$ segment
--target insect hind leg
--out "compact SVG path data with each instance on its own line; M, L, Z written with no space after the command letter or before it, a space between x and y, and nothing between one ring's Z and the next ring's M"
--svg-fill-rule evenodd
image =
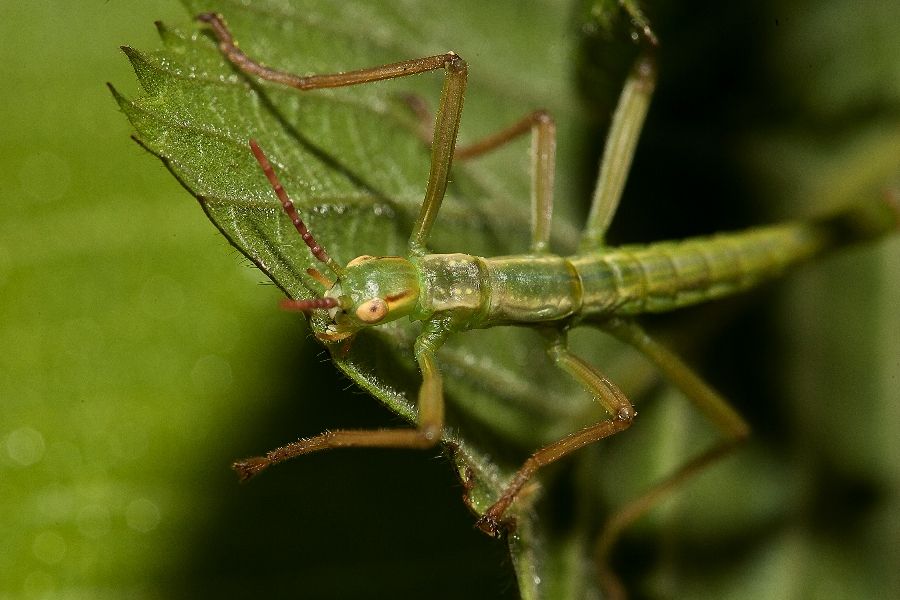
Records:
M605 236L621 198L655 85L656 71L654 62L650 56L646 55L639 58L626 81L613 115L605 145L590 210L582 236L580 246L582 251L595 250L603 245Z
M608 519L595 545L595 559L604 597L625 598L624 587L609 565L609 553L626 528L657 505L672 493L708 467L729 455L749 436L750 430L746 422L727 402L676 355L653 339L633 320L614 318L595 325L640 351L707 417L725 437L721 441L694 458L673 473L621 507Z

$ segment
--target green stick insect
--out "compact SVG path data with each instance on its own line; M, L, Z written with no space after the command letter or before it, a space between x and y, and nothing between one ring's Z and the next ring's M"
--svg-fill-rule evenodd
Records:
M639 350L704 413L725 438L611 517L599 540L600 571L608 594L619 597L624 592L604 560L621 531L685 481L734 449L749 433L748 425L726 401L674 354L651 338L635 320L637 315L669 311L743 291L825 251L850 243L875 238L898 228L900 205L893 199L875 201L826 218L759 228L737 233L640 246L608 247L603 240L621 196L654 86L654 62L647 56L639 59L626 82L614 114L590 210L576 255L558 256L549 249L555 165L555 123L547 111L535 111L508 128L462 149L455 145L467 80L467 63L454 52L344 73L299 76L265 67L239 50L221 15L208 13L197 16L213 30L223 54L244 73L305 91L362 84L443 69L446 74L432 133L430 172L421 208L412 230L406 256L359 256L343 266L332 259L304 224L262 148L251 139L250 148L287 214L313 255L331 274L309 270L322 287L320 298L283 300L282 307L315 315L327 325L316 334L323 343L349 343L358 331L404 318L423 323L413 349L421 375L416 428L329 431L233 464L243 480L292 457L331 448L354 447L430 448L440 442L444 425L443 383L437 353L448 337L474 329L504 326L529 326L543 334L548 360L589 390L609 416L533 452L497 499L479 518L476 525L487 534L498 535L510 525L506 514L527 483L542 468L583 447L630 428L637 413L624 393L595 367L569 350L567 332L578 326L597 327ZM428 240L444 196L454 159L474 158L530 131L532 136L531 246L526 254L497 257L428 253Z

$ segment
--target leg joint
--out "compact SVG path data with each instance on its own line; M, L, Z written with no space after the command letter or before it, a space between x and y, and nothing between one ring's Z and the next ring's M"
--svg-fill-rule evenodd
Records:
M422 441L421 447L425 448L429 448L434 446L440 442L443 427L439 424L428 424L421 427L418 431Z
M460 72L467 71L467 64L465 60L460 57L455 51L448 51L445 56L445 67L448 71L456 73Z
M620 422L624 423L626 427L631 425L637 415L637 413L632 405L629 403L619 407L617 414L614 416L614 420Z
M544 109L538 109L533 112L530 116L531 123L538 124L555 125L555 120L548 110Z

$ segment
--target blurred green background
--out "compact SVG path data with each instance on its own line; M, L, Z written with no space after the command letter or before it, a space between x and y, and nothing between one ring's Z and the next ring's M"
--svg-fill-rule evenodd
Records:
M505 548L474 531L449 466L429 453L374 451L314 455L239 487L227 466L233 459L327 427L397 424L372 399L346 388L297 317L275 310L279 294L218 235L191 198L159 163L127 138L131 130L102 84L111 80L125 93L137 93L132 72L116 46L157 47L154 19L187 26L188 14L172 2L3 2L0 42L0 363L0 598L309 597L457 597L476 587L485 598L516 592ZM859 3L795 1L729 8L712 2L650 12L662 41L662 76L616 232L623 240L688 235L808 213L897 185L900 133L900 10L893 1ZM665 568L649 593L744 597L885 597L900 594L896 565L900 563L900 245L895 238L875 248L853 251L796 275L788 284L759 294L706 345L713 353L698 363L747 415L759 434L754 444L783 459L775 478L789 503L780 522L769 523L745 573L764 574L762 583L696 566L686 568L685 587L667 587Z

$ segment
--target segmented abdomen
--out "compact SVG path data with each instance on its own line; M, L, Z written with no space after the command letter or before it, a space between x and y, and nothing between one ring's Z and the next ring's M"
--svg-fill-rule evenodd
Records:
M871 201L826 218L751 229L743 232L640 246L626 246L592 254L578 255L570 259L579 274L583 288L581 314L586 316L608 314L631 315L647 312L662 312L698 303L741 291L780 274L787 268L835 247L880 236L896 228L900 222L900 208L889 197L886 201Z
M819 228L803 224L770 227L733 234L722 234L706 238L693 238L678 242L662 242L644 246L624 246L594 255L579 255L570 259L578 272L584 289L581 312L584 316L606 314L632 315L648 312L662 312L702 302L744 290L765 279L777 276L787 267L815 255L829 245L830 236Z
M828 245L830 236L818 227L800 224L778 226L732 234L639 246L623 246L565 258L553 255L502 257L481 259L486 277L479 295L487 322L480 326L519 322L546 322L582 316L627 315L671 310L730 294L751 287L762 279L777 276L785 267L814 255Z

